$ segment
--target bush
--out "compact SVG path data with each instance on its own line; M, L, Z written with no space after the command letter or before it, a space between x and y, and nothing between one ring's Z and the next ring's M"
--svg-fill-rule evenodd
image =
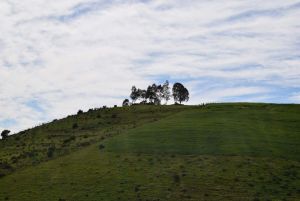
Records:
M136 192L140 191L140 189L141 185L136 185L134 191Z
M180 181L180 176L179 175L175 173L173 176L173 179L175 183L179 183Z
M25 157L33 158L36 154L34 150L30 150L32 151L25 152L23 153L27 156Z
M113 115L110 117L115 118L118 116L116 114L111 114Z
M54 154L55 148L56 147L52 146L48 148L47 153L48 158L52 158Z
M83 114L83 111L81 110L80 109L77 113L77 115Z
M5 162L0 162L0 168L3 169L8 170L12 170L13 168L11 165Z
M102 144L100 144L99 147L100 150L104 149L106 147Z
M74 123L72 127L73 129L77 129L78 128L78 124L76 123Z
M129 100L127 99L125 99L122 104L123 108L125 106L129 106L130 104Z
M70 142L75 140L77 138L75 136L71 136L71 137L64 140L63 143L64 144L70 143Z
M87 146L91 144L91 142L83 142L76 145L79 147L83 147Z

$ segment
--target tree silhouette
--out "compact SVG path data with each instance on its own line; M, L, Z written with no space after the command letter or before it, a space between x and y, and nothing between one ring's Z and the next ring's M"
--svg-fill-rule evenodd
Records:
M180 83L175 83L173 86L172 92L173 90L173 95L175 103L179 102L180 104L184 101L188 101L189 99L189 93L187 89Z
M10 130L3 130L1 133L1 135L2 139L6 139L7 138L9 133L10 133Z
M155 84L151 84L153 85L148 86L146 93L146 99L149 99L149 102L152 104L160 104L160 101L158 97L158 86Z
M146 102L146 92L147 94L146 90L138 89L138 93L137 91L138 95L138 99L142 100L140 101L142 102Z
M129 100L127 99L125 99L122 104L122 106L129 106Z
M133 103L137 102L136 101L139 97L138 91L136 87L134 86L132 86L130 97L131 98Z
M172 95L170 91L170 87L167 79L164 84L156 85L158 84L152 83L154 84L147 86L147 90L139 89L134 86L132 87L130 97L132 99L132 103L134 103L139 100L141 105L142 104L151 104L160 105L163 100L165 100L165 104L167 104L171 97L173 96L174 98L175 103L179 102L180 104L184 101L188 101L189 99L189 91L180 83L175 83L172 89L173 95ZM127 104L128 103L124 100L123 104Z
M167 81L163 84L162 89L162 98L166 101L165 104L167 104L171 97L171 94L168 80L165 80Z

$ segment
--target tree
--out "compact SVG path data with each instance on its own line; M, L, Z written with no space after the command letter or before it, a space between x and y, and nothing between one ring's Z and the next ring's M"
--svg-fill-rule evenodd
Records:
M9 133L10 133L10 130L3 130L1 133L1 135L2 139L6 139L7 138Z
M123 108L125 106L129 106L129 100L127 99L125 99L122 104Z
M172 92L173 90L173 95L175 103L179 102L180 104L184 101L188 101L189 99L189 93L187 89L180 83L175 83L173 86Z
M137 94L138 94L138 98L139 100L140 98L141 102L146 102L146 90L138 89Z
M166 102L164 103L167 104L171 97L171 94L168 80L165 80L167 81L163 84L162 89L162 98L165 99Z
M153 101L157 104L160 105L161 102L163 98L163 86L162 85L158 85L156 88L156 99Z
M157 95L158 87L156 84L151 84L153 85L148 86L146 93L146 99L149 99L149 102L152 104L160 104L160 103L159 99Z
M133 103L135 103L135 102L139 97L138 91L136 87L134 86L132 86L130 97L131 98Z

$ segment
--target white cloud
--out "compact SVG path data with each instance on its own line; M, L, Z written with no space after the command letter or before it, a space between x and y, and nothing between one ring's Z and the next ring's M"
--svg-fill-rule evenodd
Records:
M260 95L248 100L268 100L279 86L285 86L285 97L289 91L299 90L300 82L299 27L300 7L297 1L291 0L284 1L276 0L271 2L234 0L230 1L176 1L172 0L158 1L113 1L95 0L91 1L77 0L48 1L44 0L29 0L25 1L11 0L2 0L0 4L0 77L0 102L1 110L0 119L15 119L19 124L10 127L14 130L19 130L43 121L73 113L79 109L119 103L128 95L131 85L144 87L154 81L152 77L161 79L170 78L174 81L186 80L191 92L191 103L202 101L220 101L247 95ZM34 99L38 101L45 112L37 111L24 103ZM0 125L1 130L6 125ZM261 93L267 93L263 97Z
M291 101L296 103L300 103L300 93L295 93L288 99Z

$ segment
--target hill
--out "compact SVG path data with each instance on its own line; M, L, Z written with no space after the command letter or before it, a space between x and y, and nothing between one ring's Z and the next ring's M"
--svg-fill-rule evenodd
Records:
M3 176L0 180L0 200L128 200L289 200L300 200L300 105L249 104L240 103L238 104L212 104L204 106L136 106L96 110L59 120L21 133L2 141L0 145L1 170Z

